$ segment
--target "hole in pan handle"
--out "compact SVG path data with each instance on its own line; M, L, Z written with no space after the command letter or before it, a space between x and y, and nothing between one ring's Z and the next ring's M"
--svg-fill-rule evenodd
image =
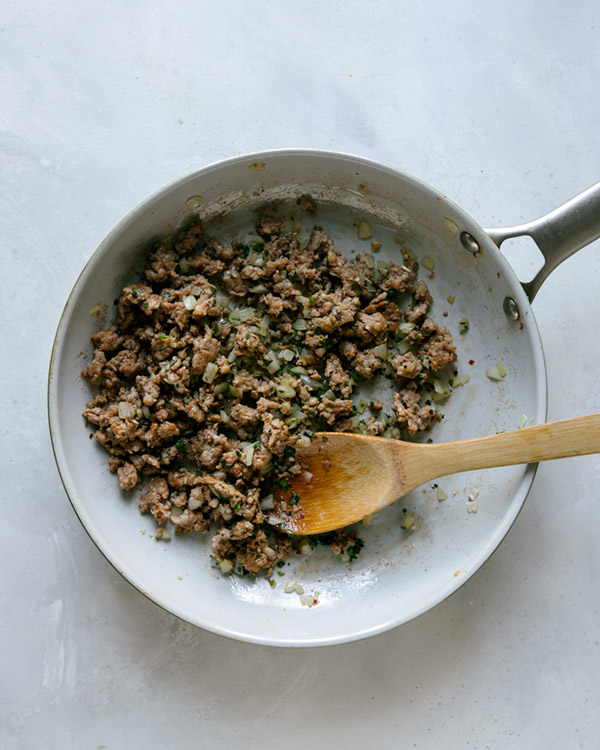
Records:
M579 250L600 237L600 181L586 190L547 214L531 222L511 227L485 230L499 248L506 239L527 235L533 238L545 258L545 262L543 266L532 280L522 285L531 302L534 298L542 284L549 275L560 263Z

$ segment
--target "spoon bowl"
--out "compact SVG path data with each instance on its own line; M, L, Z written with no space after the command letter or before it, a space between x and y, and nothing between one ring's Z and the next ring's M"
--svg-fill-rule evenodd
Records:
M436 444L423 444L351 433L317 433L308 446L296 446L296 457L302 470L286 489L275 488L271 523L288 532L304 535L324 533L353 524L382 509L425 482L450 474L469 470L512 465L600 452L600 414L592 414L469 440Z

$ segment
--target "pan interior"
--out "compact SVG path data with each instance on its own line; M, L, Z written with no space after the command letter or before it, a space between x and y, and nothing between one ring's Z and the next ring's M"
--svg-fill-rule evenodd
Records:
M346 641L381 631L417 616L453 592L488 558L510 528L524 501L534 475L534 467L511 467L453 475L436 482L448 499L441 501L433 484L419 488L376 516L372 525L359 527L366 546L352 566L341 562L323 547L309 557L290 560L272 589L264 578L223 577L211 564L209 535L176 537L166 544L155 542L153 521L139 514L136 499L119 491L115 477L108 472L105 452L87 437L80 414L90 393L79 372L91 349L88 336L104 324L123 285L132 280L151 241L200 216L208 233L222 241L247 238L260 212L302 222L301 237L316 223L333 237L337 250L348 256L370 251L370 240L358 240L355 219L371 222L374 239L383 244L374 260L401 260L398 232L421 261L425 255L433 262L433 269L420 268L434 298L432 317L449 328L457 345L459 375L469 375L468 383L456 389L442 407L445 417L424 438L437 442L465 439L544 420L546 400L544 365L538 332L525 296L508 264L477 224L443 196L404 174L357 158L318 152L274 152L231 160L191 175L159 192L130 214L107 238L84 269L70 297L57 333L50 374L49 407L52 438L60 473L71 502L90 535L111 563L142 592L176 615L212 631L251 641L282 645L313 645ZM302 608L298 595L284 593L284 583L294 578L307 593L318 592L318 606ZM522 314L518 321L509 320L502 311L506 296L514 297ZM296 199L309 194L319 207L314 215L299 210ZM466 230L481 246L475 255L464 248L459 236ZM485 371L501 362L507 374L500 381L490 379ZM468 495L477 495L478 513L467 512ZM199 195L203 203L190 211L185 201ZM469 332L459 333L459 319L469 319ZM411 513L417 520L408 530L401 523ZM100 317L88 313L97 304L104 310Z

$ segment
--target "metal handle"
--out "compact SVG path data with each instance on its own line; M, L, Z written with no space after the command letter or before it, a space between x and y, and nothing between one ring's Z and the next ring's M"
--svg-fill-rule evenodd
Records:
M545 263L532 281L523 283L523 287L531 302L534 298L542 284L549 275L559 264L577 251L600 237L600 181L566 203L547 214L531 222L507 228L485 230L499 248L505 239L527 235L533 238L545 259Z

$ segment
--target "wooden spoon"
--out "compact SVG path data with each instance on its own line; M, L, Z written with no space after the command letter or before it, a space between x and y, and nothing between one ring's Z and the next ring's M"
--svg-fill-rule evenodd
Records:
M327 532L355 523L380 510L423 483L446 475L469 470L519 464L600 452L600 414L593 414L470 440L437 444L423 444L349 433L318 433L308 447L296 446L296 456L304 472L291 480L291 487L274 490L275 506L269 522L291 533L304 535Z

